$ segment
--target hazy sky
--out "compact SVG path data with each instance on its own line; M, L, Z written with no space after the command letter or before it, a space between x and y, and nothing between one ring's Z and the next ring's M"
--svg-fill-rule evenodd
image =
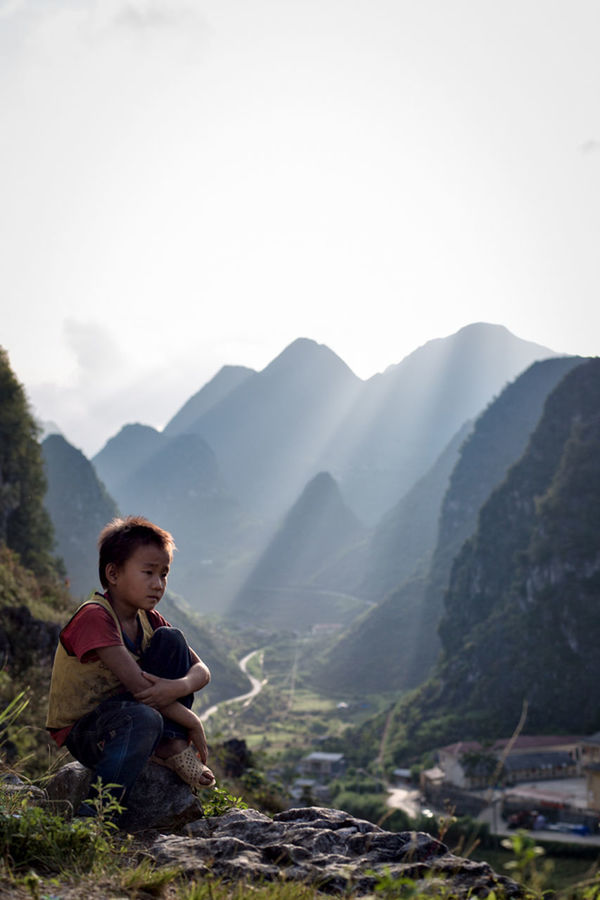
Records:
M127 420L160 425L225 362L262 368L294 338L305 335L330 346L363 378L398 361L421 344L475 321L501 322L518 335L564 352L600 353L600 105L599 2L593 0L100 0L0 0L0 288L3 344L40 417L55 420L73 442L91 454Z

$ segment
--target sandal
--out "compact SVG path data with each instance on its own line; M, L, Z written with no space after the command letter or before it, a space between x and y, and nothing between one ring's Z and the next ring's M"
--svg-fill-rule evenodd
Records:
M192 747L188 746L186 749L177 754L166 758L162 758L155 756L151 756L151 761L170 769L176 773L184 782L191 786L195 787L208 788L214 786L216 780L214 775L209 768L202 763L199 757ZM201 779L205 778L210 775L211 781L207 782Z

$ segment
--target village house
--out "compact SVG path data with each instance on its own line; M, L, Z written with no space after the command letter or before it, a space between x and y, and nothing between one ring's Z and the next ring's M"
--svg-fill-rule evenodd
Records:
M315 751L302 758L298 766L299 772L306 778L314 778L320 781L330 781L340 776L344 773L346 766L344 755L340 753L323 752Z
M579 736L520 736L514 739L508 738L498 740L487 747L476 741L454 743L438 750L438 766L444 773L443 782L466 790L479 790L498 785L513 785L523 781L534 781L576 777L582 774L582 744L584 739ZM600 739L598 746L600 763Z

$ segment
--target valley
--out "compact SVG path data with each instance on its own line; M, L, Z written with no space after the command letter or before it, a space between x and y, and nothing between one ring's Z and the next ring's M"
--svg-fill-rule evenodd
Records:
M343 803L355 814L376 820L389 813L400 828L407 814L386 808L386 789L402 771L414 782L435 769L446 747L466 743L487 746L520 730L533 741L567 733L587 741L600 729L596 687L600 674L598 518L600 362L558 355L518 339L500 327L479 324L425 346L381 376L363 383L327 348L304 339L291 344L262 372L232 368L195 393L162 432L134 422L124 427L92 461L56 433L32 445L46 480L37 479L38 519L27 533L7 502L4 509L6 553L19 553L40 583L59 577L61 598L52 622L97 584L94 544L100 527L114 515L144 512L174 532L177 550L160 612L182 630L213 676L196 701L211 745L242 740L253 755L255 775L287 797ZM14 674L14 687L36 683L41 704L48 662L33 668L26 653ZM9 585L13 576L6 563L5 644L9 647L22 626ZM320 768L333 769L322 783Z

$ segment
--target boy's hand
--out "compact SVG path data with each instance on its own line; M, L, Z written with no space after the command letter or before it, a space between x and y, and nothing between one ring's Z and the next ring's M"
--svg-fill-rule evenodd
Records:
M159 710L178 700L182 693L177 679L165 679L142 671L142 674L148 683L148 686L134 694L136 700Z

